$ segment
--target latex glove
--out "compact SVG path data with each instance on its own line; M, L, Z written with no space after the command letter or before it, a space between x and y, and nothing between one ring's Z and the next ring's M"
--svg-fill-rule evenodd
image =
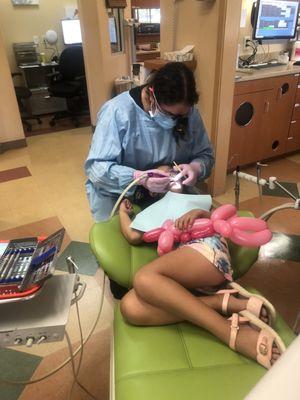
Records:
M183 185L190 186L194 186L196 183L201 170L201 164L197 162L193 162L189 164L180 164L179 166L182 172L181 172L184 177L186 177L186 178L182 183Z
M138 184L143 186L149 190L150 192L157 193L163 193L167 192L169 187L170 179L169 173L156 169L152 169L154 170L141 171L137 170L134 172L134 178L135 180L147 172L148 176L140 180Z

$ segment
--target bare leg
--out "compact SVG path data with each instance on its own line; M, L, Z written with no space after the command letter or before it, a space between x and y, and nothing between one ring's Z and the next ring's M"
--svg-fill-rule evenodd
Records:
M122 299L120 305L122 314L131 324L145 326L157 326L183 322L182 318L177 316L158 307L156 307L142 300L136 293L135 289L131 289ZM219 313L222 311L222 303L223 295L211 295L207 296L195 297L199 302L202 302ZM229 308L230 314L244 310L247 300L242 300L231 297L229 304Z
M192 295L186 288L191 289L199 287L214 286L220 284L224 281L223 275L206 259L193 249L186 247L166 255L143 267L136 275L134 283L134 288L140 303L144 308L147 303L150 313L154 316L152 321L160 324L176 322L184 320L188 320L196 325L204 328L212 333L225 343L229 343L230 327L230 322L221 316L215 311L204 301ZM242 327L238 336L237 344L237 348L245 354L253 358L256 354L256 344L258 333L249 327ZM133 320L132 313L130 317L128 310L130 308L124 299L122 306L123 315L129 320ZM147 321L140 321L142 325ZM133 300L133 293L131 296L131 300Z

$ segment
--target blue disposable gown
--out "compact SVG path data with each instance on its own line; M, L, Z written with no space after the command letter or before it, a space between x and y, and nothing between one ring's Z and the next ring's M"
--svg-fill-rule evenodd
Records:
M202 166L200 180L204 179L210 175L214 162L213 150L199 112L194 108L190 114L188 125L188 133L186 139L181 141L177 144L172 133L173 129L164 130L150 117L149 113L141 109L127 91L105 103L98 114L98 119L85 167L87 177L86 188L91 210L95 221L107 220L114 204L120 194L133 179L134 171L151 169L163 165L170 165L175 160L177 164L199 161ZM135 189L131 189L128 195L132 195Z

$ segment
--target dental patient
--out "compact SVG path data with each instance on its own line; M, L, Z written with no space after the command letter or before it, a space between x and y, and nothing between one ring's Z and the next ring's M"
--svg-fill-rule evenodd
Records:
M196 239L178 246L177 249L156 259L139 270L134 277L133 288L121 299L121 311L124 318L131 324L143 326L150 326L172 324L184 321L188 321L210 332L234 350L254 359L268 370L286 349L279 336L270 326L275 317L275 309L264 297L252 294L237 284L232 282L232 270L227 243L224 238L217 234L211 237ZM122 233L129 243L137 245L142 243L143 232L130 228L133 211L132 205L129 200L124 200L120 206L119 214ZM182 231L189 230L196 218L210 218L210 212L195 209L183 215L175 221L175 226ZM209 288L214 290L214 294L199 297L195 295L199 289L207 290ZM221 286L227 289L215 291Z

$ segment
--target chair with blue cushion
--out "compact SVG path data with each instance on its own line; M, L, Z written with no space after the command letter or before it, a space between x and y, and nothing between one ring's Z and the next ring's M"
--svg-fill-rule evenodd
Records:
M184 399L195 400L203 399L208 400L226 399L235 400L242 400L260 378L265 374L266 370L255 362L233 351L210 333L187 322L159 327L141 327L133 326L125 322L120 312L119 306L116 305L114 323L114 336L112 352L112 371L111 399L122 400L180 400ZM130 288L134 275L139 268L157 257L156 248L150 245L134 246L129 244L120 231L119 217L116 216L109 221L95 224L92 228L90 234L90 245L100 265L111 279L124 287ZM234 278L237 279L246 273L258 258L258 249L244 248L229 242L229 246L234 272ZM282 318L278 317L275 324L275 328L287 346L294 339L294 335ZM239 214L250 217L251 213L243 212Z

